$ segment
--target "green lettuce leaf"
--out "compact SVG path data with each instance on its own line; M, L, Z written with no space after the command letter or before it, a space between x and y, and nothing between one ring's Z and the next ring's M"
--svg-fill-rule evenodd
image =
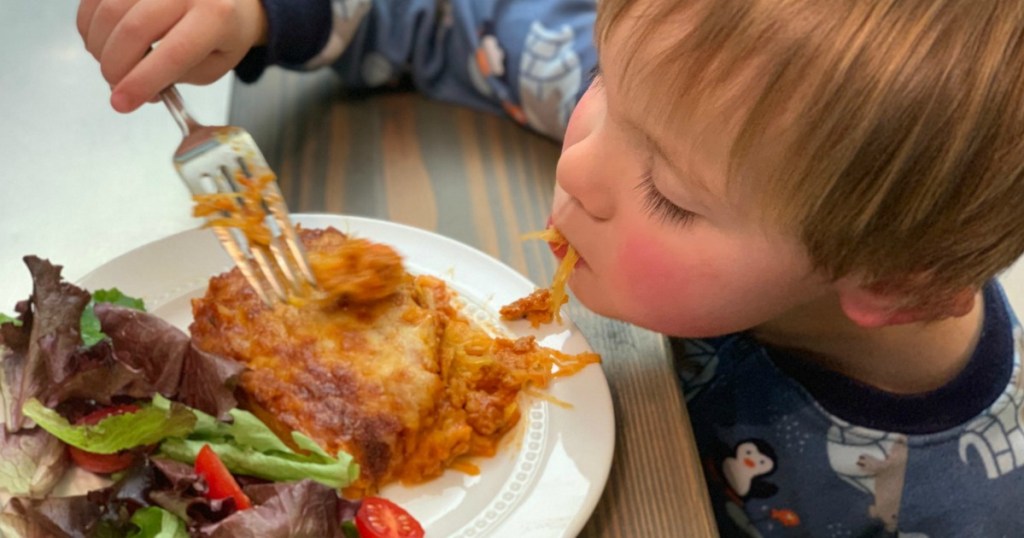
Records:
M294 450L278 438L270 428L249 412L237 408L230 411L232 422L222 422L203 412L169 400L157 394L149 404L145 404L136 412L110 416L93 425L73 425L55 411L46 407L33 397L24 404L23 412L43 429L68 444L96 454L109 454L139 446L159 444L159 454L181 462L192 464L201 448L208 443L231 472L276 481L291 481L309 479L334 488L346 487L358 477L359 468L350 455L344 452L331 456L311 439L298 432L292 432L292 439L299 451Z
M142 406L139 411L109 416L92 425L73 425L55 411L46 407L34 398L26 401L22 412L41 427L66 443L92 453L101 454L112 454L125 449L154 444L168 437L184 437L194 429L197 418L193 411L181 404L169 402L157 394L153 402L161 402Z
M91 300L83 312L80 320L82 340L85 346L89 347L104 339L106 335L102 332L100 322L93 309L97 303L108 303L126 307L145 312L144 302L140 299L126 295L117 288L94 290Z
M21 320L18 319L3 313L0 313L0 324L9 323L13 323L17 326L21 326Z
M182 462L193 462L203 446L208 444L232 473L246 475L276 481L292 481L307 478L331 487L340 488L347 486L358 477L358 465L353 463L350 455L340 452L336 458L330 459L317 456L304 456L294 453L265 453L240 447L229 441L216 443L202 440L190 440L179 438L170 438L160 444L160 454Z
M345 538L360 538L360 534L353 520L349 520L345 521L341 524L341 528Z
M167 510L154 506L149 506L137 510L130 519L131 523L137 526L138 530L129 534L126 538L188 538L189 534L186 529L186 523Z
M347 486L359 476L359 466L348 453L340 452L333 457L311 439L298 432L292 432L292 439L303 452L294 451L260 420L249 412L237 408L229 411L233 421L229 423L217 421L213 417L193 409L197 417L196 427L188 438L168 438L159 447L160 453L172 459L191 464L204 444L209 444L231 472L276 481L288 481L308 478L328 486L339 488Z

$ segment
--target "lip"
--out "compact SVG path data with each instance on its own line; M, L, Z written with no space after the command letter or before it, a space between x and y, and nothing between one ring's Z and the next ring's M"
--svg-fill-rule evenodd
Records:
M549 248L555 257L560 261L564 259L568 252L570 244L566 238L566 242L561 244L550 242L547 243ZM578 250L576 250L577 254L579 257L574 267L576 269L587 266L584 258L580 255ZM551 228L554 227L553 218L549 216L547 223L547 228Z
M548 241L547 244L554 256L560 261L566 256L568 249L568 243L559 244ZM550 215L546 224L546 228L550 229L554 227L553 219Z
M568 249L568 244L556 244L549 242L548 245L554 256L560 261L567 255Z

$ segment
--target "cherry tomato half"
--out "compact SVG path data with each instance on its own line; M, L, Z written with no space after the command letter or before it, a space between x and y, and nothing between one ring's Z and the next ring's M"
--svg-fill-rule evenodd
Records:
M362 500L362 504L355 518L356 527L360 534L360 538L422 538L425 534L424 530L418 521L405 510L396 504L386 499L378 497L367 497Z
M98 454L86 451L72 446L68 446L68 453L74 463L83 469L98 474L110 474L124 469L132 465L137 454L127 450L111 454ZM132 404L123 404L98 409L78 419L75 424L94 425L106 417L139 411L139 407Z
M221 499L229 497L233 498L237 509L242 510L250 508L252 504L228 469L208 444L204 444L197 456L195 463L195 472L206 480L209 489L207 495L211 499Z

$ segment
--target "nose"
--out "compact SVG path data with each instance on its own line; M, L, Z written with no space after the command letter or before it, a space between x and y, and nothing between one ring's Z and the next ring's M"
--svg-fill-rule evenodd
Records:
M575 201L577 206L595 220L609 220L614 214L614 197L605 183L605 179L600 176L602 172L592 156L584 154L577 147L577 151L563 153L559 160L556 170L557 185Z
M595 90L590 90L574 112L567 127L563 148L556 169L556 180L560 188L577 202L579 207L595 220L609 220L615 213L615 196L613 190L612 175L616 172L609 165L615 158L615 152L608 140L608 134L604 126L604 111L602 103L595 103L599 96L592 95Z

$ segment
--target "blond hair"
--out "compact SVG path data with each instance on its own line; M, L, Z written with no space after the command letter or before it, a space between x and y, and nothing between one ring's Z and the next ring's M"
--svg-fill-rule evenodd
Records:
M629 76L657 77L658 84L637 85L654 92L651 101L675 100L677 105L658 104L657 116L685 122L685 111L741 83L746 103L731 150L730 184L753 190L774 203L770 211L794 227L818 268L835 278L855 274L873 285L900 290L920 300L982 285L1024 253L1024 2L1017 0L660 0L638 3L627 0L600 0L595 34L600 47L623 16L637 17L630 45L641 46L653 35L676 31L654 61L631 61Z

